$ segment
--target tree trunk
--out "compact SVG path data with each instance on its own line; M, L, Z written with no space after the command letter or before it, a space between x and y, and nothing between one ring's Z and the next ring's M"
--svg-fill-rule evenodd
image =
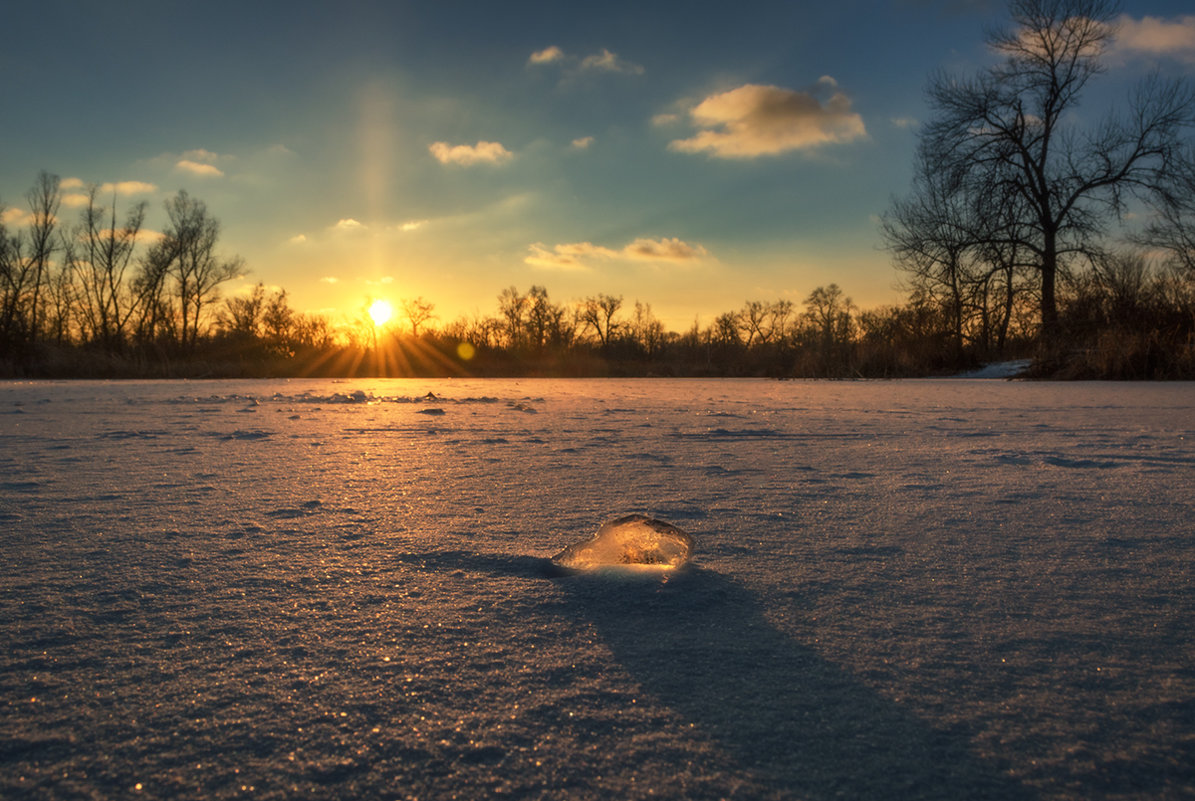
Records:
M1049 230L1046 234L1041 263L1041 314L1042 336L1044 342L1049 343L1056 339L1059 326L1056 296L1057 256L1055 233Z

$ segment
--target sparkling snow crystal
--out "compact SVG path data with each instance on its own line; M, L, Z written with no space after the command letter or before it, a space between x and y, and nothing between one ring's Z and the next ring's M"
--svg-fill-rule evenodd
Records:
M611 567L639 569L670 570L681 566L688 561L692 548L692 539L687 533L672 525L643 515L634 514L605 522L593 537L566 547L552 558L552 563L559 567L577 570Z

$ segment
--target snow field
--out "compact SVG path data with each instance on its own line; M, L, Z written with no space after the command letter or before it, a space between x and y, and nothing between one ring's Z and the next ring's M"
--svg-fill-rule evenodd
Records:
M148 797L385 798L1183 798L1195 793L1195 594L1192 587L1195 388L1189 384L1046 384L954 379L899 382L643 381L283 381L0 384L0 642L0 796L22 798ZM543 560L613 517L637 512L669 521L694 535L694 565L665 581L549 574Z

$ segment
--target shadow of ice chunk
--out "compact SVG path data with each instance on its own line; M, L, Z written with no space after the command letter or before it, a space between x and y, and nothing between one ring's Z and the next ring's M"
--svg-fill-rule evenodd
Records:
M692 538L684 531L668 523L638 514L634 514L605 522L593 537L569 546L552 557L551 563L557 567L572 570L589 570L603 568L662 571L676 569L688 562L693 546Z

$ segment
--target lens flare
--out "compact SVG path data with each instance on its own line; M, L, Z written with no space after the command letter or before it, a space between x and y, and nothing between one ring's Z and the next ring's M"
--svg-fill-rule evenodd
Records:
M383 299L379 299L374 301L368 309L368 313L375 326L380 327L386 324L393 316L393 305L388 301Z

